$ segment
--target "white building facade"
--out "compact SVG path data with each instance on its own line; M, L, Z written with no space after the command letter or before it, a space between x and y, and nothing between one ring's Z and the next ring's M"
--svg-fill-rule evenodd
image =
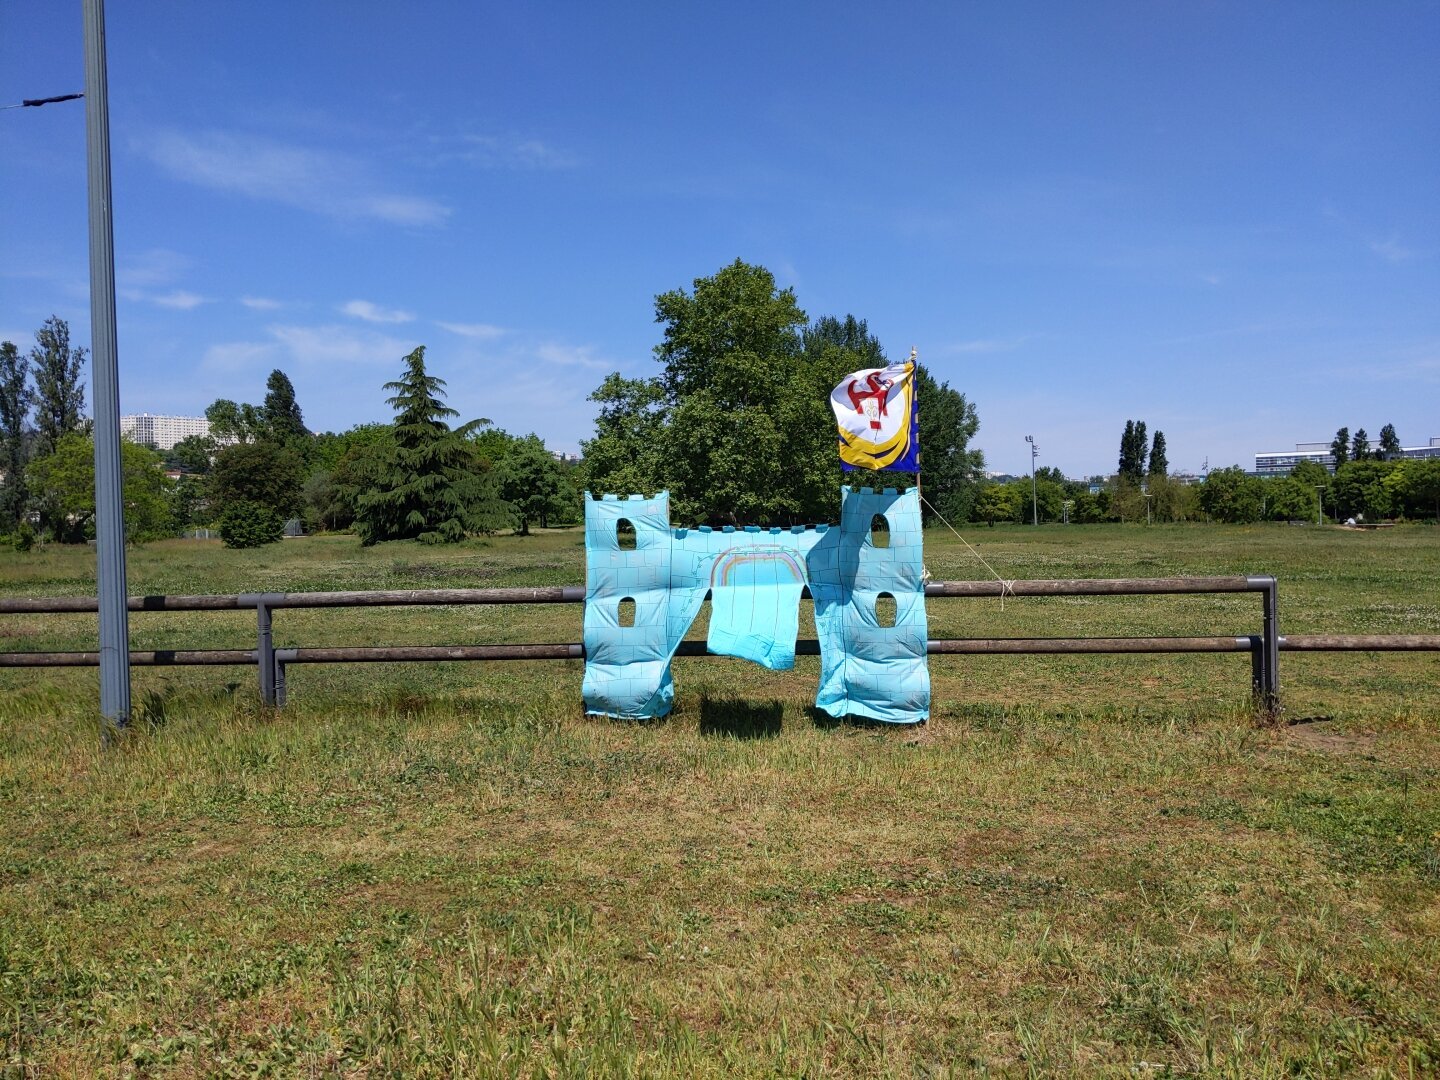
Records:
M140 414L120 417L120 433L135 442L152 445L160 450L168 450L184 439L191 436L209 436L211 423L203 417L193 417Z
M1261 475L1286 475L1302 461L1312 461L1321 465L1331 472L1335 472L1335 463L1329 442L1323 443L1298 443L1294 451L1261 453L1255 454L1255 473ZM1394 459L1417 459L1440 457L1440 437L1432 437L1427 445L1403 448L1393 455Z

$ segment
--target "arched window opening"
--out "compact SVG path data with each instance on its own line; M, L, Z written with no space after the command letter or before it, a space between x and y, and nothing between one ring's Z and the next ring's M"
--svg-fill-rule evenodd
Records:
M617 533L617 543L620 550L632 551L636 549L636 531L632 522L622 518L617 521L616 529Z
M634 628L636 615L636 601L632 598L626 597L619 600L618 613L618 625L622 628Z
M896 598L892 594L882 592L877 596L876 605L876 616L878 624L881 628L893 628L896 624L898 609Z
M872 517L870 528L871 545L876 548L888 548L890 544L890 533L888 519L882 514L877 514Z

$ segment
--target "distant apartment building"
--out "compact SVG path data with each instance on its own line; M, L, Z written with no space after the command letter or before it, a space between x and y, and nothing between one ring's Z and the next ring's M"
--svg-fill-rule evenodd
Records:
M1294 451L1259 453L1255 455L1255 473L1259 475L1286 475L1302 461L1311 461L1323 466L1330 472L1334 473L1335 465L1330 442L1297 443ZM1426 446L1403 447L1393 456L1398 459L1440 458L1440 437L1432 437Z
M147 413L120 417L120 432L135 442L152 445L160 450L168 450L184 439L191 436L209 436L211 423L203 417L152 415Z

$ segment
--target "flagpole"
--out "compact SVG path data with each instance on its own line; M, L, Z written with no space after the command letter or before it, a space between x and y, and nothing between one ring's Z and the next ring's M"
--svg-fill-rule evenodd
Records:
M918 443L919 439L918 394L918 348L912 345L909 361L912 365L912 385L915 403L915 416L916 424L915 437ZM920 461L923 445L916 450L916 481L917 501L921 503L921 519L923 531L923 495L920 468Z

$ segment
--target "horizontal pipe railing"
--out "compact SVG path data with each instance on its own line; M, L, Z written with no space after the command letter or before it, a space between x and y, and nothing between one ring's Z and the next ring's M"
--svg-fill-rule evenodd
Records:
M1251 653L1263 647L1262 636L1090 638L929 639L926 652L936 655L1158 654L1195 653ZM541 643L533 644L453 646L276 647L275 656L280 664L312 664L325 663L532 660L583 660L586 654L582 643ZM1281 651L1440 651L1440 635L1307 635L1280 638ZM131 665L141 666L250 665L257 662L256 650L132 650ZM0 667L30 667L99 666L98 651L0 653ZM683 657L714 657L703 641L682 641L676 655ZM796 644L796 656L817 656L820 652L818 639L799 639Z
M131 650L130 655L131 666L200 666L253 665L258 662L257 650ZM99 666L99 651L78 651L74 652L12 652L0 653L0 667L82 667Z
M249 610L262 605L271 609L332 607L484 605L584 603L585 589L577 586L267 593L216 595L158 595L129 597L127 607L132 611ZM926 598L965 597L1086 595L1092 596L1262 592L1273 579L1265 577L1183 577L1154 579L1054 579L929 582L925 587ZM95 596L39 598L0 597L0 614L53 613L82 613L99 611ZM801 596L811 597L807 586Z
M1283 651L1440 651L1440 635L1294 635L1279 638L1279 648Z
M153 595L128 598L130 611L254 610L258 621L255 650L160 650L132 652L132 663L141 666L201 664L257 664L262 698L268 705L284 702L284 669L291 663L391 662L446 660L584 659L583 646L568 643L458 646L409 646L276 648L272 633L272 612L282 608L307 608L584 603L585 589L577 586L310 592L262 592L221 595ZM1263 709L1278 710L1278 654L1282 646L1278 628L1277 587L1274 577L1264 576L1203 577L930 582L924 587L925 597L1093 596L1263 593L1263 627L1259 636L1195 637L976 639L940 639L928 641L928 651L937 655L1246 652L1251 654L1254 691ZM0 614L86 613L99 610L96 597L0 597ZM0 653L0 667L97 666L98 652L51 653ZM703 641L681 642L679 656L708 655ZM798 655L818 655L820 645L814 639L797 642ZM1309 644L1295 647L1316 649L1328 646Z
M1016 639L929 639L926 652L937 655L1234 652L1250 652L1259 646L1259 637L1174 638ZM378 662L533 660L584 660L586 655L583 643L543 643L539 644L436 646L276 647L275 658L279 664ZM256 650L158 651L131 651L132 664L141 666L255 664ZM92 652L0 653L0 667L59 666L98 666L100 654ZM721 657L709 651L704 640L681 641L675 655L682 657ZM820 656L818 639L801 639L796 642L796 656Z

